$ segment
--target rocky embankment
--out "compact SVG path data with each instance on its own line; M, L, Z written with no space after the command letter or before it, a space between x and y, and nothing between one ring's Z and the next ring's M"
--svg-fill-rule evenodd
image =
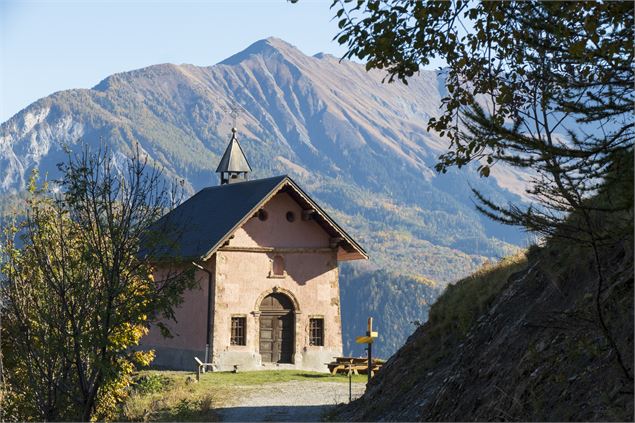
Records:
M591 250L575 245L551 242L544 248L532 248L525 259L517 257L486 269L450 287L432 308L429 321L415 332L372 382L362 398L339 409L335 420L375 421L492 421L501 420L540 421L633 421L633 232L625 238L600 250L605 284L601 289L602 313L615 347L601 329L596 310L597 274ZM620 366L616 347L624 365Z

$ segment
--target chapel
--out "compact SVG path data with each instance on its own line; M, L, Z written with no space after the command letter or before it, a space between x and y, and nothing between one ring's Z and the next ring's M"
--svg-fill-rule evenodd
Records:
M283 368L327 371L326 364L342 354L342 338L338 263L342 261L367 259L368 255L360 245L350 236L304 191L287 175L250 180L251 167L240 145L234 127L230 141L216 170L221 184L203 189L161 218L178 223L183 229L174 245L156 268L159 275L164 267L176 265L193 270L194 288L185 292L183 302L175 312L175 318L160 322L171 330L172 337L163 337L158 326L152 326L149 333L141 340L142 347L154 349L156 354L153 365L163 368L190 370L196 367L195 357L211 365L211 370L249 370Z

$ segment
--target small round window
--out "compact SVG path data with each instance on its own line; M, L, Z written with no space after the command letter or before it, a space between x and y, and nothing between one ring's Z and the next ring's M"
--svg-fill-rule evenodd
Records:
M266 221L268 217L268 213L263 209L260 209L258 212L258 216L259 220L264 221Z
M287 221L292 222L295 220L295 214L292 212L290 211L286 213L286 217Z

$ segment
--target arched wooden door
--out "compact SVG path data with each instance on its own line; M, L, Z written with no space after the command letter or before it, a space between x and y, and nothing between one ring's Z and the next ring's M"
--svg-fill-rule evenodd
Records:
M263 362L276 363L292 363L292 359L294 342L294 309L292 301L286 295L279 293L272 293L264 298L260 305L260 329L259 344L261 357Z

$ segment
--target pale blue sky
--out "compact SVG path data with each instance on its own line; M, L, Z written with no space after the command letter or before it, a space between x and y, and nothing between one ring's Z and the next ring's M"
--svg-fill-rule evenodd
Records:
M291 4L284 0L253 0L249 1L193 0L178 1L156 0L0 0L0 122L5 121L30 103L55 91L73 88L89 88L111 74L165 62L201 65L212 65L241 50L257 40L271 36L282 38L311 55L322 51L341 56L345 50L331 40L337 32L336 21L331 21L330 0L302 0L297 4Z

